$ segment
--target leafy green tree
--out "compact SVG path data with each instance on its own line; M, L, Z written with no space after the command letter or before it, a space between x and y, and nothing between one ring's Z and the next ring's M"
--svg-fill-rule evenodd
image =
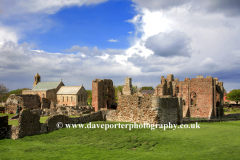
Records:
M0 100L3 101L2 97L3 99L5 97L7 92L8 92L9 89L5 86L2 84L0 84Z
M141 92L143 90L154 90L154 88L152 86L148 87L149 86L145 86L141 88L140 91Z
M88 96L87 101L89 105L92 105L92 90L86 90L88 94Z
M116 104L118 99L117 96L118 91L122 92L123 88L124 85L120 85L116 86L115 85L113 86L115 90L115 96Z
M231 91L231 92L226 95L226 96L228 100L235 101L238 105L238 103L240 100L240 90L235 89Z
M21 89L13 90L9 92L7 92L1 96L0 97L0 101L4 101L5 102L10 95L13 94L22 94L22 90L29 90L29 88L23 88Z
M133 94L137 92L137 86L133 86L132 88L133 90Z

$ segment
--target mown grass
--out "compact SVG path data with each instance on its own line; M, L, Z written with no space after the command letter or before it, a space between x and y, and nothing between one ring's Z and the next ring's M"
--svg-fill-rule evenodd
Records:
M170 130L157 129L153 130L147 129L134 129L130 130L126 129L109 129L106 131L103 129L69 129L65 128L45 134L25 137L18 140L6 139L0 140L0 159L123 159L194 159L240 159L240 135L240 121L233 121L229 122L205 123L200 123L200 129L182 129ZM116 122L100 122L93 122L96 123L118 123Z
M229 114L240 113L240 108L232 108L234 107L226 108L227 107L223 108L224 112L225 113Z

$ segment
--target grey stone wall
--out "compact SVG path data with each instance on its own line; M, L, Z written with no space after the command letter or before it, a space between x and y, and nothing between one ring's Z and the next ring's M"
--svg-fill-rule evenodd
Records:
M0 119L0 139L3 139L7 137L8 123L8 116L1 116Z

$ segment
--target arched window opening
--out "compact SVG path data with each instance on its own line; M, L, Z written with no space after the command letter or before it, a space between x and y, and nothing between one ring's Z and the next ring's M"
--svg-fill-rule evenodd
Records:
M192 106L196 106L196 94L197 93L193 92L190 94L191 100L191 104Z

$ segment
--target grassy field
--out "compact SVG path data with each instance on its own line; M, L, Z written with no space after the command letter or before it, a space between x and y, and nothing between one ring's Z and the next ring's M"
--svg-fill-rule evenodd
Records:
M6 139L0 140L0 159L78 159L150 159L215 159L219 160L224 159L240 159L240 121L233 121L229 122L205 123L200 123L200 129L182 129L170 130L157 129L153 130L147 129L133 129L129 131L128 129L109 129L106 131L103 129L72 129L65 128L45 134L25 137L18 140ZM116 122L100 122L93 122L96 123L118 123Z

